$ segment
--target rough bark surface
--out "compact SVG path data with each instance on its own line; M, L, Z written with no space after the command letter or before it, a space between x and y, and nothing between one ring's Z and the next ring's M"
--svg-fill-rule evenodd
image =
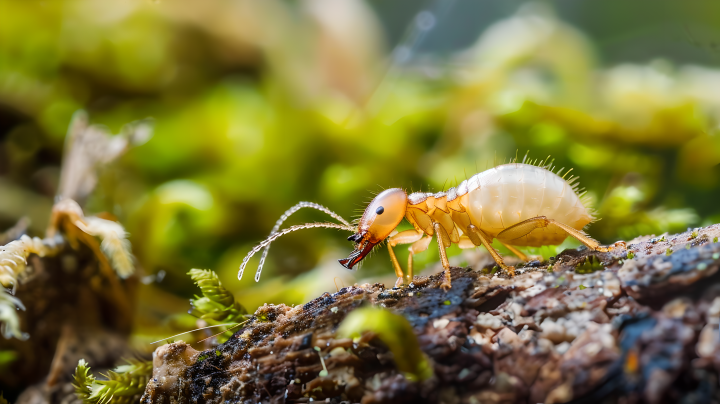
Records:
M353 286L320 297L302 306L268 305L258 308L252 320L226 343L201 353L182 343L169 344L156 351L154 374L141 401L148 403L290 402L435 403L530 403L589 402L705 403L718 402L718 375L720 371L720 276L717 272L720 265L720 224L671 236L637 239L606 254L582 249L564 251L549 264L535 261L519 269L515 279L467 268L452 268L452 290L441 290L442 274L416 278L409 288L389 289L380 284ZM413 327L423 352L430 358L435 376L421 383L411 381L396 370L391 353L379 339L368 333L358 340L336 338L335 331L347 313L363 305L378 305L403 315ZM328 371L324 376L321 356Z

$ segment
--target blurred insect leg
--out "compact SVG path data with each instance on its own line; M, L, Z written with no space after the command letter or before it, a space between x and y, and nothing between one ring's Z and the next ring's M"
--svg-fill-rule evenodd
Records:
M516 248L508 244L501 242L501 244L509 250L521 260L525 262L531 261L530 260L530 258L525 254Z
M602 246L595 240L588 236L583 232L565 224L551 219L549 219L550 223L558 227L585 245L589 248L601 252L608 252L613 249L610 247Z
M396 282L396 286L400 286L397 284L402 284L404 278L404 274L392 247L392 245L388 244L388 249L392 265L398 278Z
M395 234L388 239L388 249L393 267L398 278L396 282L396 286L401 286L405 280L405 276L394 252L393 247L400 244L407 244L414 243L422 238L425 233L411 229ZM412 269L411 266L408 270L408 278L412 280ZM412 260L412 254L410 258Z
M451 246L451 241L449 236L445 230L440 223L435 222L433 224L437 239L438 243L439 251L442 265L445 270L445 279L441 286L445 291L451 288L451 277L449 261L447 255L446 248Z
M540 228L548 227L551 221L544 216L539 216L537 217L528 219L511 226L499 233L496 237L502 242L511 242L529 234L534 230Z
M565 224L543 216L539 216L521 222L509 227L498 234L497 237L499 240L508 242L527 235L537 228L543 228L553 226L562 230L582 243L592 250L603 252L608 252L611 248L602 246L595 240L589 237L583 232Z
M414 243L408 248L409 252L408 260L407 279L407 283L412 282L414 277L413 266L413 255L425 251L429 246L429 245L432 240L432 236L428 236L422 238Z
M493 248L491 244L491 239L475 226L471 224L467 229L467 234L471 241L477 246L484 246L488 251L499 266L511 276L514 276L515 272L515 268L511 266L507 266L504 262L501 256L498 251Z
M465 235L461 236L458 243L458 247L461 249L473 249L477 247L472 241L470 238Z

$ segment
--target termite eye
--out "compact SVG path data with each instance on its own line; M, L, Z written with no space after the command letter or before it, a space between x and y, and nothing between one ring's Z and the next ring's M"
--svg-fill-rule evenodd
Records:
M384 213L384 208L385 207L381 206L376 209L376 214L380 215Z

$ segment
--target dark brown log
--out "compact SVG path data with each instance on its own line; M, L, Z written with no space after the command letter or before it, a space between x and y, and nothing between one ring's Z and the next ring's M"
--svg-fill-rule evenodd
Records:
M410 288L388 289L380 284L355 285L320 297L302 306L268 305L258 308L251 322L218 348L200 353L182 343L167 345L156 352L154 375L141 401L148 403L288 402L436 403L639 402L648 403L717 402L720 365L720 276L717 272L720 265L720 224L672 236L637 239L606 254L582 249L563 251L551 264L534 262L518 269L515 279L466 268L452 268L452 290L442 291L443 274L416 278ZM424 382L413 382L398 372L387 347L370 333L358 341L336 337L336 328L349 312L363 305L377 305L403 315L413 327L423 352L431 359L435 376ZM322 377L321 354L329 372Z

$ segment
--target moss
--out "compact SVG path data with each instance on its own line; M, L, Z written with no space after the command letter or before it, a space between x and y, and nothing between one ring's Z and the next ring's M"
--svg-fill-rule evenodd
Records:
M233 294L222 285L216 273L210 270L193 269L187 273L202 291L202 297L196 295L194 299L191 299L192 313L198 317L207 321L212 325L216 325L232 323L242 323L247 317L247 310L235 300ZM217 336L220 341L226 341L230 336L234 326ZM266 319L258 319L261 321L266 321Z
M75 371L73 384L77 395L85 404L123 404L133 402L135 397L142 394L152 374L153 368L152 361L129 361L127 365L120 366L107 374L107 380L97 380L90 372L90 368L85 360L81 359Z
M580 274L591 273L605 269L605 268L597 257L593 255L589 255L579 264L575 268L575 272Z

